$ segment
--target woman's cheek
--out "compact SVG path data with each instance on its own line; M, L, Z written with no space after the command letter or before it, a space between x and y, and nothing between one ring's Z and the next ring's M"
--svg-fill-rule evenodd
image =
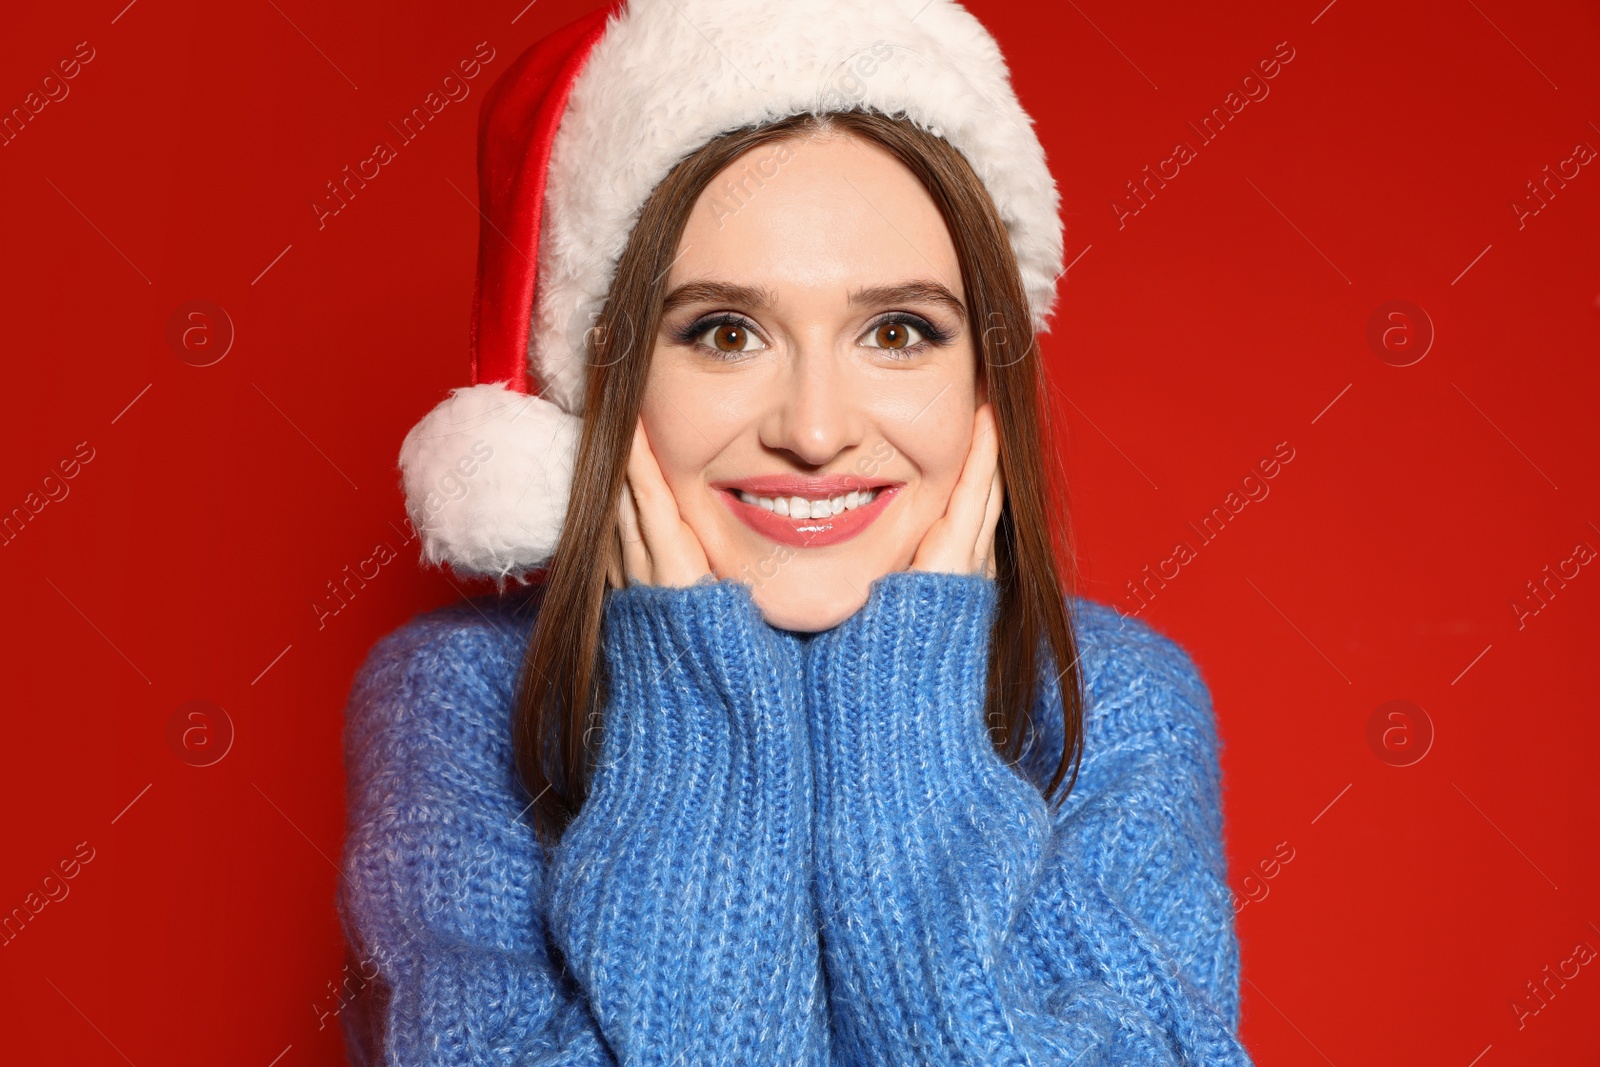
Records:
M656 380L641 407L641 415L650 446L664 477L675 493L686 488L691 480L698 479L717 452L722 434L717 407L705 402L705 394L686 387L687 383L667 378Z
M737 566L730 556L729 527L732 514L706 482L706 469L724 448L735 431L723 423L718 406L695 402L693 391L676 390L671 394L654 389L642 409L646 433L661 473L678 505L679 515L700 541L714 569L720 572Z
M717 492L706 487L698 476L681 487L673 486L674 494L678 501L680 514L706 553L712 571L720 577L733 576L747 561L737 537L743 526Z
M944 442L932 437L903 444L903 455L911 469L917 472L916 495L914 511L922 525L922 533L945 514L965 462L970 443L970 434L958 436L949 434Z

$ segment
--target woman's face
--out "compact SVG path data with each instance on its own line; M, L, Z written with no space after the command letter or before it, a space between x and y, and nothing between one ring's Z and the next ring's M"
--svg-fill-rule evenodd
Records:
M864 605L871 580L909 566L923 535L943 515L970 446L975 409L983 401L958 261L942 216L917 179L887 151L853 135L832 133L757 147L734 161L709 185L694 207L668 274L666 302L641 410L645 431L684 521L697 534L717 577L746 581L768 622L788 630L815 631L833 627ZM806 500L808 517L797 518L796 497ZM872 490L867 503L848 493Z

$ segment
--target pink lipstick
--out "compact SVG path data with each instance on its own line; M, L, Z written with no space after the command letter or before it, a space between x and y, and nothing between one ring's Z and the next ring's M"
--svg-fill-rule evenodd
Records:
M799 547L819 548L844 542L862 533L883 511L904 484L885 479L843 474L808 478L796 475L767 475L720 482L712 485L736 516L750 528L770 540ZM872 492L871 500L825 514L796 517L784 512L794 510L793 499L800 498L808 511L839 497ZM773 510L742 496L767 498L775 504Z

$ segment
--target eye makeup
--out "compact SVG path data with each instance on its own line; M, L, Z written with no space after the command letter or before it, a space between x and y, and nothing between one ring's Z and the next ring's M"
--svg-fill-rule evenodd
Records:
M755 349L727 351L703 343L700 339L713 330L725 327L735 327L761 338L761 331L754 322L742 315L725 311L704 315L669 331L667 336L677 345L704 350L719 358L736 356ZM886 325L897 324L909 326L922 338L918 342L897 348L878 345L862 345L889 353L919 354L929 348L947 345L954 339L954 333L935 324L921 316L900 310L881 315L868 324L862 336L867 336Z

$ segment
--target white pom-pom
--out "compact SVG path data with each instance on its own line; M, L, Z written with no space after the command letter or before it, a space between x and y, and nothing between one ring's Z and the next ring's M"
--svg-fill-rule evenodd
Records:
M432 564L448 563L460 573L503 580L536 570L553 556L566 515L582 421L541 397L515 392L501 382L458 388L409 431L402 445L399 460L408 513L421 538L423 559Z

